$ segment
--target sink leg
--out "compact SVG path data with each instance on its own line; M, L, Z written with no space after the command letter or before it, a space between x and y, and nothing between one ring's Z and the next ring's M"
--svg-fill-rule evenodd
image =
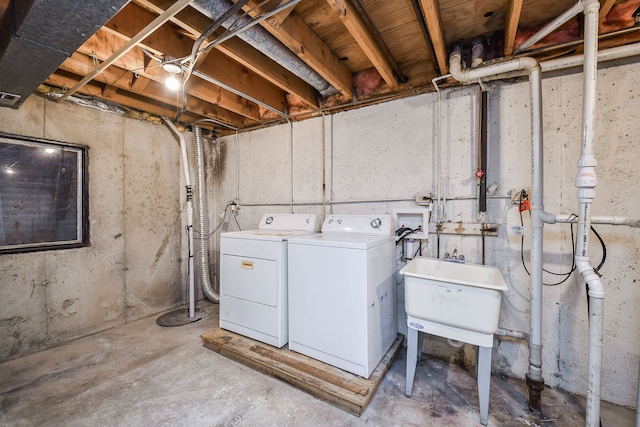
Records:
M478 347L477 379L480 411L480 420L482 425L487 425L488 421L489 394L490 390L491 364L492 347Z
M418 357L418 331L410 327L409 326L407 334L407 346L406 369L406 396L409 397L411 396L412 389Z

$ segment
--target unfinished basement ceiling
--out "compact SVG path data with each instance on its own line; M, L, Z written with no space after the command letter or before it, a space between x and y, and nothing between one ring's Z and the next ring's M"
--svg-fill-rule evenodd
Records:
M220 16L235 4L227 0L182 0L184 7L171 0L131 0L42 82L41 92L73 93L74 97L93 97L156 116L165 116L185 124L197 121L205 127L217 129L222 134L310 116L433 89L432 79L448 72L448 52L453 45L462 42L469 51L473 39L483 38L486 60L512 57L519 44L543 25L575 4L577 0L300 0L288 7L289 0L238 0L242 11L218 26ZM635 26L634 17L640 7L640 0L601 0L600 50L640 41L640 26ZM582 19L579 15L521 55L532 56L540 60L581 52ZM175 58L183 71L175 76L180 80L191 70L189 79L176 91L169 90L164 83L170 74L161 65ZM217 41L257 18L280 7L284 9L247 30L204 51L209 42ZM140 34L148 25L172 8L179 11L147 35ZM104 62L128 44L132 47L110 64ZM194 45L202 33L217 27L202 44ZM7 15L9 1L0 0L0 13ZM53 33L59 23L53 23L41 31ZM77 85L86 76L92 77L85 85ZM202 50L194 63L192 52Z

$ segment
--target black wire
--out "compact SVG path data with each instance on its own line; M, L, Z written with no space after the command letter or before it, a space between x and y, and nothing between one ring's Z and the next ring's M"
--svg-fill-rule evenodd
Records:
M570 271L566 273L557 273L549 271L543 268L543 271L550 274L558 276L566 276L561 281L554 283L541 283L545 286L557 286L562 284L567 281L576 268L575 261L575 238L574 234L573 223L570 223L571 229L572 255L572 263ZM520 208L523 200L523 196L528 201L528 196L524 189L520 192L519 203L519 207L518 207L520 218L521 226L524 227L522 211ZM524 258L524 232L521 237L520 253L523 266L527 274L530 276L530 272L527 268ZM571 214L571 219L572 219L578 216L574 214Z
M194 232L195 232L201 236L199 239L208 239L216 233L224 223L224 222L226 218L229 207L235 204L234 200L230 202L228 202L225 208L223 216L220 222L212 231L208 233L204 233L203 234L201 230L197 230L194 226ZM241 230L240 226L238 222L236 217L235 219L239 229Z
M595 235L598 239L601 245L602 249L603 252L601 261L597 267L595 269L597 274L606 261L607 250L606 252L606 246L603 240L593 226L591 226L591 230Z

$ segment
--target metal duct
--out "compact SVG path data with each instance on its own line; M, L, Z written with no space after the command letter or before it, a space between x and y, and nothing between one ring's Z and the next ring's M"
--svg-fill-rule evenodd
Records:
M263 28L259 26L255 26L239 34L238 37L281 65L286 69L296 75L319 91L322 96L326 97L338 93L327 81L310 67L283 44ZM214 21L224 14L233 4L226 0L195 0L191 6ZM242 13L238 13L235 17L222 24L226 28L233 24L235 28L251 23L251 19Z
M205 203L204 186L205 182L204 175L204 159L202 129L198 126L194 126L193 129L195 138L196 154L197 182L198 224L200 232L199 249L201 286L205 295L211 302L218 303L220 299L219 294L214 291L210 277L207 247L206 248L207 240L204 236L207 232L207 226L205 218Z
M11 0L0 24L0 105L16 108L51 74L89 38L120 10L127 0L75 0L41 1L36 0L20 1Z

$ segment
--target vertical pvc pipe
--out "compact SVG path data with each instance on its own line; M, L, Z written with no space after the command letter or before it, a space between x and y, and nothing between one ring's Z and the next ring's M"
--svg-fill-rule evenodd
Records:
M583 94L582 152L578 163L578 172L575 182L579 204L576 252L576 266L587 284L590 310L589 315L589 362L586 419L586 426L597 427L600 423L600 399L602 364L604 291L599 277L589 263L589 238L591 223L591 206L596 194L597 179L595 169L597 163L593 154L595 121L597 58L599 1L589 0L585 6L584 79Z
M530 85L532 133L532 175L531 222L532 234L530 247L531 251L530 322L530 336L529 375L528 380L542 383L542 309L543 305L542 294L543 223L542 219L544 194L543 193L543 146L542 101L541 75L539 65L530 70ZM530 404L531 409L540 410L539 404L535 401L540 397Z
M640 427L640 367L639 365L638 375L637 394L636 415L636 427Z
M195 317L195 302L194 293L195 289L194 280L194 259L193 236L193 216L192 191L188 157L184 137L175 126L168 118L163 118L164 122L175 135L179 141L181 153L185 182L187 209L187 222L188 238L189 242L188 246L189 250L188 257L188 266L189 286L188 290L189 308L189 318Z

